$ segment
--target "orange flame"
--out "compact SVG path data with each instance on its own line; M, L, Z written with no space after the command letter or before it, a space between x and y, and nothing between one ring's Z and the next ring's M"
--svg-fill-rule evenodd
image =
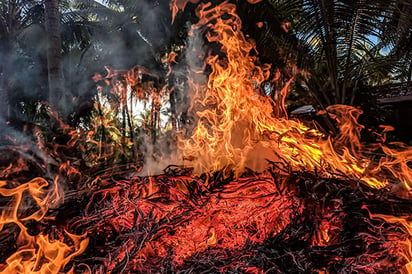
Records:
M38 222L44 219L49 208L58 201L58 190L56 186L51 193L47 191L48 183L44 178L36 178L15 188L6 188L7 184L5 181L0 181L0 195L7 197L11 199L6 209L1 212L0 221L0 231L10 224L15 224L20 230L17 238L18 250L8 258L6 260L6 265L0 265L1 273L57 273L74 257L82 253L87 246L88 240L85 234L78 236L65 232L73 244L65 244L62 239L52 239L50 236L41 234L34 236L30 235L27 228L24 224L26 221L33 220ZM24 206L30 197L34 203L34 207L38 209L33 213L27 216L22 216L25 211ZM28 191L29 196L25 195Z
M184 10L184 9L188 2L195 3L196 3L200 0L171 0L169 5L171 10L172 10L172 23L173 23L176 16L179 10Z
M233 170L239 176L246 166L255 169L262 166L258 159L268 158L273 161L283 160L293 169L316 170L325 176L339 175L362 181L371 187L380 188L388 186L390 177L381 175L389 172L403 183L406 189L410 189L412 182L412 171L407 164L412 158L412 148L399 145L400 149L396 150L381 146L387 156L381 159L377 167L371 168L371 160L364 155L368 150L362 146L359 140L362 127L357 121L361 111L353 107L341 105L332 106L327 109L336 120L341 134L335 138L327 136L316 130L309 128L298 121L287 119L285 101L288 88L294 79L290 79L280 93L281 98L275 102L258 94L258 90L265 81L274 81L278 78L270 79L270 65L260 65L256 56L249 53L256 52L254 42L246 39L241 31L241 22L235 11L235 5L225 2L211 9L211 4L199 4L197 11L199 21L192 29L199 29L207 25L209 30L206 34L207 41L221 44L221 50L225 55L224 59L217 56L211 56L206 60L212 71L209 76L207 87L196 86L196 97L198 122L190 138L182 141L182 149L186 155L185 159L195 159L187 164L193 167L196 174L225 169Z
M410 240L412 236L412 220L410 216L396 216L381 214L375 214L371 213L369 209L365 205L361 208L367 210L371 219L380 218L384 220L389 223L400 224L405 228L409 235L405 240L396 239L398 245L400 245L401 251L401 256L408 262L403 266L404 273L412 273L412 244Z

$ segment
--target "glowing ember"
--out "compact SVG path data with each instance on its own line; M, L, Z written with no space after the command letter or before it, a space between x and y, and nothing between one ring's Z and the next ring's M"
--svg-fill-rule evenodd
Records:
M196 213L187 224L176 228L172 236L165 236L158 241L152 242L150 248L161 254L167 254L166 249L171 248L175 253L175 262L181 264L183 260L199 252L203 252L209 247L232 249L242 249L246 243L261 243L269 237L277 234L290 222L291 208L298 208L297 200L293 201L293 197L284 196L279 194L272 177L258 177L236 180L225 186L218 194L209 196L207 203L196 209ZM148 251L142 250L143 255ZM300 207L299 211L304 210Z
M42 156L38 168L47 175L20 183L26 172L31 172L27 158L19 156L0 167L0 239L7 239L13 246L0 261L0 273L77 273L85 268L89 273L214 272L243 272L247 273L294 272L392 272L400 268L412 274L412 221L408 212L396 212L396 207L388 209L393 199L408 204L412 185L412 148L400 143L386 144L386 133L390 128L384 127L378 143L366 145L361 142L362 125L357 122L362 111L354 107L342 105L329 106L326 112L336 123L339 132L334 136L329 136L288 117L285 101L294 79L289 79L273 100L264 96L265 83L279 82L281 72L274 73L270 65L259 62L254 42L245 38L235 5L227 1L218 5L200 3L196 11L199 21L193 25L190 34L197 35L203 31L208 42L220 46L220 54L207 56L205 65L211 69L206 86L197 82L195 77L186 79L194 94L190 109L197 112L193 131L176 134L176 130L168 131L177 141L185 165L167 167L163 174L152 176L142 173L142 154L137 143L157 144L162 121L162 107L174 88L160 84L160 77L140 65L124 71L107 68L107 76L96 74L92 79L99 85L90 121L73 128L60 121L57 114L50 109L50 116L58 125L66 141L58 145L55 136L47 143L39 129L34 130ZM198 0L171 0L172 20L189 3L197 4ZM170 52L162 61L168 69L166 76L171 78L179 53ZM150 109L141 120L135 112L137 103L150 104ZM370 213L376 204L381 204L386 213ZM379 160L373 160L369 155L375 152L383 153ZM136 127L146 135L141 140L136 137ZM160 154L150 150L145 156L156 158ZM281 26L286 33L292 24L287 22ZM67 198L63 199L63 188L69 188ZM265 23L259 22L257 26L262 29ZM253 4L261 0L247 0Z

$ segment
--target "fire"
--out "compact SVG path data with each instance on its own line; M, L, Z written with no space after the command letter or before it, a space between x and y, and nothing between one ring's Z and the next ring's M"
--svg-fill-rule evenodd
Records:
M275 236L287 226L295 214L300 214L304 208L296 197L282 192L273 177L266 175L262 175L234 180L220 187L208 183L212 178L197 178L183 172L172 175L161 175L154 177L133 177L129 186L125 186L123 182L117 182L115 187L96 192L89 205L86 212L87 218L74 226L90 222L98 224L89 228L89 233L96 231L103 234L111 228L115 228L116 233L124 232L139 235L135 241L129 241L121 248L110 251L113 256L107 263L110 271L131 253L136 254L131 259L129 267L139 272L151 272L147 267L147 262L160 260L168 260L170 255L176 266L181 265L185 260L211 249L223 249L232 252L241 252L245 246L253 244L262 244L269 237ZM104 207L105 204L111 204L111 207Z
M184 10L184 9L188 2L195 3L196 3L200 0L171 0L169 5L172 12L172 23L173 23L177 13L178 13L179 10Z
M407 164L412 158L412 148L403 146L396 151L384 146L380 146L387 156L382 158L376 168L364 154L372 151L362 146L360 139L361 126L357 121L361 111L353 107L341 105L330 106L327 110L336 120L341 133L336 137L326 136L317 130L309 128L298 121L287 118L285 100L289 86L294 79L289 80L286 85L279 93L281 97L275 103L266 97L261 96L258 92L264 82L276 81L277 77L270 79L270 65L259 63L258 58L250 53L256 51L253 41L246 39L241 31L241 21L235 12L236 6L225 2L213 8L211 4L199 4L197 9L198 23L193 26L193 30L208 26L206 37L210 43L219 43L226 57L211 56L206 60L211 69L207 86L198 86L196 97L198 122L191 137L182 141L182 149L188 159L196 159L186 164L193 167L196 174L224 169L234 171L238 176L248 167L256 170L263 163L256 163L256 159L266 158L276 162L283 161L294 170L314 170L328 177L336 175L360 180L374 188L388 187L390 179L383 175L389 172L403 183L404 187L409 190L412 183L412 170Z
M404 265L403 269L405 273L412 273L412 245L411 241L412 233L412 220L410 216L396 216L381 214L375 214L371 213L369 209L365 206L361 207L367 210L371 219L379 218L384 220L389 223L396 224L401 224L406 230L409 235L410 236L403 240L396 238L394 240L395 245L398 245L401 251L399 252L403 258L408 262Z
M340 105L329 106L325 112L337 123L338 135L330 136L288 117L286 99L295 77L288 78L273 100L264 95L269 83L280 82L280 73L267 64L260 63L255 43L245 37L235 5L227 1L218 5L200 3L196 11L199 21L192 26L192 36L204 30L207 42L220 45L221 55L210 55L205 62L211 69L206 86L197 83L195 77L187 81L195 93L190 110L196 110L197 119L193 130L185 136L181 134L178 142L186 165L175 169L168 167L163 174L154 176L137 176L141 170L136 133L136 101L151 102L150 117L144 118L138 129L152 133L152 145L156 144L156 130L160 130L160 117L162 101L169 91L167 86L160 86L160 78L141 66L124 71L107 68L107 76L96 74L92 79L99 84L90 125L72 128L58 120L57 114L52 114L68 137L67 147L79 150L84 170L74 166L72 157L58 157L60 147L46 144L38 135L39 148L47 154L59 158L54 182L38 177L22 184L12 181L16 170L29 170L22 159L0 170L0 176L8 181L0 181L0 195L9 202L0 214L0 233L16 227L16 247L0 265L0 273L75 273L74 258L86 252L90 237L99 254L102 263L88 262L91 266L83 264L91 273L150 272L166 261L174 271L203 255L234 256L215 268L219 273L234 269L250 273L263 273L267 267L250 263L260 247L269 249L262 256L272 271L281 271L282 261L296 261L305 251L331 264L348 265L348 272L396 268L402 263L406 272L412 272L412 222L409 215L396 216L370 213L368 219L361 205L379 195L399 192L407 198L412 187L412 148L400 143L385 144L385 134L389 129L384 127L380 142L367 146L361 142L362 125L357 121L362 111L355 107ZM50 213L63 199L60 182L63 177L85 189L82 212L66 225L59 225ZM171 0L172 18L189 3L197 4L198 0ZM342 184L347 187L342 192L361 194L349 207L346 200L332 196L341 192ZM129 170L123 171L123 166L102 170L100 165L123 164L126 155L135 161ZM178 53L172 52L164 61L168 68L166 78L170 76ZM359 230L343 231L351 220L362 221ZM43 232L31 231L29 223L48 228ZM380 151L385 155L376 161L367 155ZM302 262L310 267L311 263L304 258L295 265L303 272ZM364 250L366 254L344 254L354 249ZM291 63L287 64L296 73L304 73ZM292 24L287 21L282 26L287 33ZM272 250L280 243L286 246L282 251ZM327 267L314 264L320 274ZM104 96L103 89L110 90L111 96ZM253 5L261 0L247 0ZM261 29L265 23L259 22L257 26ZM352 215L351 208L359 210ZM358 181L364 184L353 187Z
M189 222L186 226L178 226L172 236L168 236L164 237L155 244L157 250L162 250L172 247L175 252L175 262L181 264L184 259L212 247L233 250L242 249L247 242L252 243L261 243L270 236L275 235L283 229L290 222L291 208L298 208L298 201L287 195L279 193L272 178L262 176L250 181L250 178L237 180L225 186L224 190L217 195L211 195L208 202L198 209L198 213ZM143 254L148 251L142 250ZM304 208L302 207L299 212Z
M35 178L28 182L20 185L14 188L7 188L7 183L4 181L0 181L0 195L11 198L6 210L2 210L0 218L0 232L13 224L17 226L20 230L17 238L18 250L6 259L4 265L0 265L0 269L1 273L58 273L74 257L80 254L86 249L88 242L86 235L75 235L65 232L72 244L65 243L63 235L57 239L49 235L40 233L36 236L31 235L25 225L26 222L31 221L40 222L46 218L46 214L51 205L57 202L57 189L55 188L51 191L47 191L48 183L44 178ZM27 200L34 202L34 207L38 209L29 215L27 215Z

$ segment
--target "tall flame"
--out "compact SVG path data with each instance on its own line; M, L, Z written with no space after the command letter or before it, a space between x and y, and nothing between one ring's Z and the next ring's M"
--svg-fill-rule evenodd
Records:
M264 82L277 80L270 78L270 65L260 65L256 56L250 53L256 51L254 42L246 39L241 30L241 20L235 12L236 5L225 2L212 8L210 3L199 5L196 11L199 21L192 29L208 28L206 35L208 42L220 44L225 57L211 56L206 60L211 69L207 86L196 86L196 97L198 121L191 137L182 141L182 147L187 159L195 159L187 164L193 166L195 173L200 173L225 169L233 170L238 176L247 166L256 169L263 163L256 162L265 158L275 161L283 160L293 169L315 170L326 176L339 175L362 181L372 187L381 188L389 185L389 179L382 175L387 171L403 183L406 189L410 189L412 182L412 171L407 164L412 158L412 148L398 145L399 149L395 150L381 145L387 156L382 158L377 166L372 168L372 162L364 154L365 150L359 140L362 127L356 120L362 112L354 107L341 105L332 106L327 109L336 119L341 133L337 138L326 136L317 130L309 128L300 122L286 118L284 97L293 79L290 79L280 93L284 95L281 99L275 102L266 97L259 95L258 91Z

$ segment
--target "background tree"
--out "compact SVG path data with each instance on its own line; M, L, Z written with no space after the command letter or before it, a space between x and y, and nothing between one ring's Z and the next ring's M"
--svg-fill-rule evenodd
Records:
M311 56L303 60L313 60L315 63L299 63L312 74L304 83L303 87L319 94L317 98L319 104L323 105L340 104L354 104L359 88L360 81L378 83L385 79L389 79L400 59L400 54L387 54L387 51L391 51L406 43L412 24L407 14L411 4L411 0L395 1L382 1L346 0L340 1L306 0L287 1L281 0L270 0L269 2L282 14L287 21L291 23L291 29L299 40L302 50L296 52L297 56L302 55Z
M24 58L24 49L20 47L19 43L21 39L23 31L29 26L34 23L37 23L39 4L28 0L4 0L0 2L0 59L2 60L0 64L0 95L2 99L0 101L0 118L9 119L12 111L12 102L13 98L10 98L11 93L11 87L14 83L21 64Z
M189 96L187 81L187 60L198 58L187 53L191 40L186 36L191 24L197 21L194 4L188 3L185 10L178 13L172 25L168 1L91 0L57 1L0 0L3 15L0 19L1 53L4 61L0 66L2 105L0 112L10 109L15 119L30 123L36 123L40 108L40 102L50 100L54 106L62 102L71 125L85 124L90 119L96 87L91 79L95 73L105 74L105 66L115 69L129 70L136 65L144 66L151 72L159 76L158 87L162 87L166 82L170 91L170 109L173 127L177 129L187 127L191 119L187 111ZM360 104L361 93L369 92L369 87L390 81L403 81L411 78L411 20L408 15L411 10L411 0L389 1L340 0L336 1L306 0L264 0L252 5L247 1L231 0L237 7L245 34L256 41L256 46L261 62L272 64L272 76L280 75L279 81L263 85L259 91L275 100L280 89L292 76L296 80L289 99L290 109L309 103L324 108L335 103ZM57 24L46 27L46 7L50 8L51 17L60 16L60 30L52 30L61 34L48 37L61 38L61 42L51 39L57 46L51 51L58 55L49 55L49 67L47 61L47 46L46 33ZM219 51L218 45L207 45L208 49ZM301 68L309 72L309 76L296 69ZM175 54L174 61L164 61ZM174 67L170 75L168 65ZM214 5L223 1L213 0ZM50 92L54 87L58 91Z
M59 9L58 0L45 0L45 11L47 42L48 42L47 53L48 72L49 90L49 101L52 106L60 110L60 106L64 91L64 85L62 65L62 58L61 54L62 48L61 44L60 21Z

